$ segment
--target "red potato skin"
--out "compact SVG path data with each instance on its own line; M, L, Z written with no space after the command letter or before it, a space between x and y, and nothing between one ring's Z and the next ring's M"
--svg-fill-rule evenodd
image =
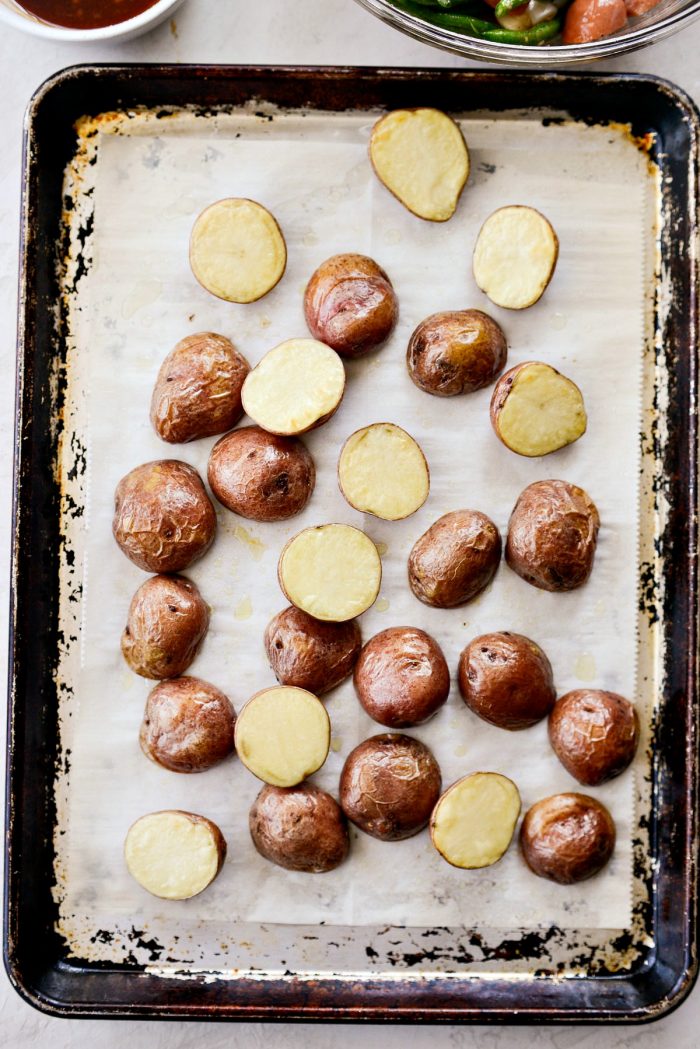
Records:
M250 367L247 361L224 336L209 332L203 332L183 338L164 360L159 371L152 397L150 417L155 430L164 442L181 443L227 432L242 418L241 387Z
M628 12L624 0L574 0L566 14L562 35L562 44L576 44L592 42L612 34L626 25Z
M408 561L408 581L413 594L425 604L439 608L450 608L465 604L479 595L491 582L500 564L502 546L500 534L494 523L482 512L469 510L457 510L444 515L431 525L413 546Z
M140 744L145 755L156 764L177 773L195 773L204 771L218 764L234 752L235 711L229 700L219 689L200 679L187 676L160 683L149 693L140 732Z
M314 490L316 475L314 462L305 445L297 438L271 434L257 426L242 427L222 437L212 448L208 466L208 482L216 498L231 511L248 519L264 522L285 520L301 512L308 502Z
M521 825L520 838L521 851L526 863L535 874L561 884L569 885L591 878L608 863L614 851L616 836L615 824L608 810L593 797L577 793L562 793L539 801L528 810Z
M477 391L492 383L505 366L507 355L507 342L502 329L491 317L479 310L469 309L458 311L446 311L432 315L419 324L410 338L407 350L407 367L413 382L423 391L436 396L453 396Z
M582 586L588 579L593 569L600 519L596 506L584 490L568 482L554 479L535 482L523 490L516 503L509 522L505 553L507 565L527 582L540 589L555 592L570 591Z
M197 472L186 463L176 460L160 460L141 464L123 478L116 488L113 527L114 538L126 556L144 571L155 573L178 573L205 554L213 542L216 530L216 513Z
M333 256L320 265L309 280L304 297L304 310L307 324L312 335L332 348L343 357L354 358L363 356L375 349L389 338L398 320L398 301L390 280L385 271L372 259L364 255L349 253Z
M403 840L420 832L428 823L432 811L440 796L442 782L440 768L431 751L418 739L398 734L381 734L365 740L350 753L342 770L339 789L341 806L347 817L363 831L380 840L387 841Z
M126 627L122 636L121 645L123 656L133 671L146 678L161 679L180 677L193 661L208 630L210 611L194 582L178 576L157 575L145 581L135 594L130 604Z
M323 873L334 869L346 859L349 851L349 837L346 819L338 803L327 793L307 782L286 789L265 784L257 797L249 813L249 827L254 846L264 858L286 869L310 873Z
M449 669L439 645L430 635L420 629L409 627L393 627L380 632L365 645L355 666L354 683L359 700L367 713L376 721L391 728L403 728L420 724L431 718L446 701L450 687Z
M628 700L616 693L593 689L579 689L571 691L559 698L550 714L548 726L550 742L557 756L569 773L583 785L597 786L621 774L633 760L639 740L639 720L634 707Z
M280 684L302 688L318 696L330 691L351 675L362 646L361 632L357 620L350 620L340 623L317 620L294 606L290 606L271 619L265 631L264 644L273 671Z
M481 718L498 727L513 731L528 728L549 714L556 700L551 664L542 649L531 639L511 632L484 634L472 640L461 653L458 671L459 688L466 705Z

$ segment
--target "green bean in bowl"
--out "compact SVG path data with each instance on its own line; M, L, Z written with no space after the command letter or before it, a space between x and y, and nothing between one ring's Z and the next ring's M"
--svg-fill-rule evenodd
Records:
M499 44L535 46L551 43L575 45L597 41L623 28L630 17L646 13L661 0L528 0L524 3L520 0L390 0L391 6L438 28Z

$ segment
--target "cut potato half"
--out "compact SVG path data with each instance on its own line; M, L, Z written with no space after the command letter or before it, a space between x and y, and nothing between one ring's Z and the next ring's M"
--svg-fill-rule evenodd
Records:
M338 466L338 479L342 494L354 509L391 521L403 519L417 511L427 499L430 487L428 466L423 453L416 441L403 428L391 423L376 423L356 431L348 438L341 451Z
M316 696L306 690L290 686L276 686L258 692L250 699L241 712L236 723L235 736L236 750L241 761L255 776L267 783L279 787L293 787L318 770L325 762L330 746L330 721L324 706Z
M283 235L275 219L267 209L257 202L242 198L227 198L214 203L204 210L195 221L190 240L190 263L195 277L204 288L216 296L229 302L246 303L258 300L270 291L280 280L286 268L287 254Z
M375 602L379 591L382 573L381 562L377 549L371 539L357 528L342 524L326 524L305 529L290 540L283 549L279 559L278 575L281 588L290 602L315 618L324 621L343 622L361 615Z
M517 205L500 208L487 218L479 233L473 254L473 273L477 285L496 305L510 309L528 308L539 300L552 278L558 257L559 244L557 236L549 221L539 212L531 207Z
M470 170L469 154L462 132L456 123L443 112L433 108L398 109L381 118L372 129L369 148L372 165L379 179L406 208L418 217L432 221L446 221L453 215Z
M521 808L521 801L518 789L510 779L497 773L487 772L476 772L457 781L438 800L431 817L430 829L432 842L438 851L451 865L466 869L482 868L496 863L509 847Z
M549 365L537 362L525 362L508 371L497 383L491 401L491 421L496 434L505 445L518 454L529 457L543 456L573 443L585 433L587 426L587 416L581 391L576 384Z
M206 889L220 871L226 855L226 843L217 825L203 816L179 810L164 810L144 815L131 826L126 837L124 851L127 868L134 879L151 894L168 900L183 900L191 898Z
M301 434L327 421L334 413L342 400L345 384L345 370L339 354L323 343L312 339L293 339L284 342L268 352L246 378L242 388L242 401L245 412L261 427L271 433L282 435Z

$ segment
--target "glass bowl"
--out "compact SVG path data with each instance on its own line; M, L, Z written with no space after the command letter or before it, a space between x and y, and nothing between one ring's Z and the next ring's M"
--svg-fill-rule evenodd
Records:
M12 0L0 0L0 22L42 38L66 42L93 42L115 40L128 40L147 32L172 15L184 0L158 0L143 12L129 19L105 27L90 29L73 29L46 23L25 10Z
M363 7L387 24L420 41L463 56L484 61L547 67L588 61L627 53L649 45L673 33L700 16L700 0L663 0L644 15L631 19L624 28L613 34L597 41L581 44L545 44L538 46L512 45L466 36L452 30L440 28L393 6L388 0L355 0Z

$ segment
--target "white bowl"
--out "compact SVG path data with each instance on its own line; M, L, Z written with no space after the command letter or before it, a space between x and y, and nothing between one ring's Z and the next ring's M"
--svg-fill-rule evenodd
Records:
M124 40L135 37L153 28L174 12L185 0L159 0L141 14L116 24L100 28L79 30L46 24L22 9L12 0L0 0L0 22L42 38L68 42L94 42L119 39Z

